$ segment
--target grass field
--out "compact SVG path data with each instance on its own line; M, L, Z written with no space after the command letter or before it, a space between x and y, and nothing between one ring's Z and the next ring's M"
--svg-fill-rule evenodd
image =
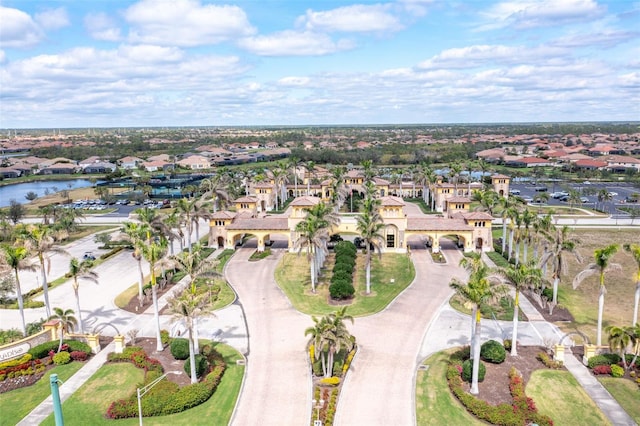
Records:
M350 315L357 316L369 315L380 311L386 306L414 280L415 270L408 256L401 254L383 254L382 258L373 257L371 269L371 295L365 295L364 256L358 255L356 266L354 271L355 297L349 305L348 311ZM318 286L316 295L311 292L309 266L306 256L287 253L283 257L278 266L275 273L276 281L285 293L295 308L301 312L314 315L326 314L336 310L337 306L328 304L328 284L323 284ZM331 273L325 270L324 274Z
M123 419L117 421L105 419L103 416L111 402L119 398L125 398L135 392L137 385L142 381L142 371L127 363L119 363L105 365L63 404L64 423L69 426L102 425L139 425L138 418ZM229 346L217 343L216 348L225 358L228 367L216 391L209 400L198 406L183 412L166 416L144 418L144 424L161 425L193 425L206 423L225 425L229 423L240 389L244 374L244 367L235 363L242 356ZM52 414L41 425L55 425Z
M418 370L416 377L416 420L418 425L484 425L485 423L478 420L467 412L460 402L450 392L446 378L448 352L441 352L433 355L421 364L430 367L426 370Z
M73 362L66 365L57 366L50 370L37 382L31 386L19 389L0 395L0 425L5 426L12 426L16 424L51 394L49 379L51 374L57 374L59 379L64 382L79 370L85 364L80 362Z
M637 385L630 381L619 378L607 377L598 377L598 379L608 391L631 417L633 418L636 423L640 424L640 389Z
M534 400L540 413L550 416L556 425L573 425L577 424L588 425L611 425L609 421L581 387L573 376L568 371L544 370L535 370L526 386L526 394Z

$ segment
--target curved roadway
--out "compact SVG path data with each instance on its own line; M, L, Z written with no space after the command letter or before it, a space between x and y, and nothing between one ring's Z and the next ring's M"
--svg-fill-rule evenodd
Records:
M359 349L343 387L335 420L335 425L415 425L414 376L419 361L419 353L427 328L441 306L451 294L448 284L453 276L464 277L464 271L457 267L461 255L453 244L443 246L448 265L434 265L428 251L415 248L411 254L416 270L416 280L386 310L373 316L356 319L351 331L357 338ZM310 317L294 310L274 281L274 272L282 252L255 263L246 262L254 249L240 249L227 265L226 274L228 280L237 292L247 320L249 338L246 377L232 423L238 425L258 424L277 425L308 424L310 420L311 396L311 380L305 347L307 339L303 331L312 324Z

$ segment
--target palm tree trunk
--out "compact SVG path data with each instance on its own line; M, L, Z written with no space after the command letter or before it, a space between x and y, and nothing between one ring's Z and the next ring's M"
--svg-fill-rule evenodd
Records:
M515 234L515 229L511 229L510 231L510 235L508 251L509 251L508 256L508 260L510 261L512 257L513 247L514 238Z
M41 272L44 300L46 313L46 317L49 318L51 315L51 310L49 301L48 288L47 276L46 271L44 259L40 257Z
M557 303L557 298L558 288L560 280L560 278L557 273L555 275L554 273L553 290L553 294L552 301L553 303Z
M634 325L639 322L638 321L638 310L640 299L640 280L638 280L636 284L636 288L634 296L634 303L633 318L632 325Z
M194 340L191 326L188 329L189 352L190 366L190 374L191 384L197 383L197 378L195 360L195 355Z
M80 334L84 334L84 329L81 311L80 309L79 294L79 290L77 286L74 286L74 290L76 305L77 317L79 328Z
M367 246L366 263L365 277L366 279L366 294L370 294L370 278L371 260L369 244L368 239L366 242Z
M21 286L19 278L18 270L16 268L15 272L16 282L16 289L19 311L21 319L22 332L24 337L27 336L25 319L24 314L24 305L23 298L21 290Z
M199 318L194 318L192 319L193 335L193 344L195 353L200 353L199 342L198 320L198 319Z
M604 306L604 298L606 290L603 284L600 287L600 294L598 300L598 313L597 328L597 332L596 345L601 347L602 341L602 325Z
M329 348L328 355L328 362L326 376L324 377L332 377L334 358L334 350L331 348Z
M327 363L324 354L321 350L320 358L321 356L321 361L323 373L324 378L325 377L327 377Z
M479 307L476 307L476 319L475 332L474 334L475 338L472 350L473 352L473 360L472 383L470 393L476 396L479 392L478 383L480 359L480 348L481 326L481 319Z
M521 244L519 238L516 244L515 261L516 266L519 265L520 255L520 250Z
M523 243L524 246L523 261L525 264L528 260L528 242L525 240Z
M152 295L154 310L154 319L156 326L156 335L157 341L156 350L159 352L164 349L162 342L160 325L159 314L158 302L157 293L157 286L152 283Z
M471 323L470 343L470 347L473 348L474 346L475 328L475 324L476 312L478 308L474 305L473 310L472 308ZM471 357L473 357L473 353L470 353Z
M144 278L144 274L142 268L142 258L140 257L137 261L140 275L140 279L138 287L138 293L139 306L141 307L143 304L143 294Z
M504 257L504 252L506 247L507 233L507 219L505 216L503 219L502 244L502 253Z
M310 256L310 268L311 280L312 292L316 294L315 279L315 264L314 257L311 253Z
M57 352L59 353L61 350L63 344L64 332L63 324L61 321L58 323L59 333L59 344Z
M514 307L513 320L513 324L511 350L511 356L517 356L517 342L518 326L519 304L519 292L516 288Z

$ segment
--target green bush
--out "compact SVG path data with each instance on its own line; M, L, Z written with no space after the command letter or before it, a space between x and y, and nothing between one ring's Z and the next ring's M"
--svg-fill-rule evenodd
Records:
M344 281L348 282L352 282L353 278L352 279L352 274L345 271L339 271L334 273L331 279L331 282Z
M167 346L170 342L171 339L170 338L169 331L164 329L160 331L161 339L163 346Z
M38 345L30 349L28 353L32 355L34 359L40 359L44 358L48 356L50 351L58 351L59 341L55 340ZM64 340L63 343L67 345L69 351L80 351L90 353L92 352L90 346L82 342L75 340Z
M469 382L473 381L472 380L473 360L470 359L463 362L462 369L463 367L462 376L463 380ZM481 360L479 363L478 381L481 382L483 381L486 373L486 368Z
M512 343L511 339L504 339L503 344L504 347L506 351L510 351L512 347Z
M350 298L355 294L355 290L351 282L345 281L335 281L330 285L329 290L331 298L337 300L341 300Z
M321 384L323 384L331 386L335 386L339 384L340 382L340 378L335 376L327 378L323 378L320 380Z
M343 271L349 273L349 274L353 274L354 269L354 265L349 264L345 263L336 263L333 268L333 272L335 273Z
M69 352L61 351L53 356L53 360L54 364L58 365L62 365L67 364L71 362L71 356Z
M612 377L619 378L624 376L624 368L619 366L620 365L611 365L611 373Z
M591 357L588 361L588 368L592 369L597 366L602 365L609 365L616 364L621 361L621 357L619 355L611 353L602 354Z
M547 287L543 289L542 296L546 297L548 300L552 300L553 298L553 289L548 287Z
M506 357L506 353L505 349L502 344L494 340L489 340L481 345L481 349L480 354L482 360L492 363L497 364L503 363Z
M199 354L195 356L196 372L196 377L200 377L206 373L209 367L209 364L206 357ZM184 369L188 376L190 377L191 372L190 367L190 359L187 359L184 365Z
M171 342L170 346L170 350L173 357L178 360L184 360L189 358L189 343L188 339L182 338L174 338Z
M357 252L357 248L353 242L347 241L342 241L335 244L334 250L336 254L336 255L344 253L348 253L353 255L354 257Z
M356 261L355 257L351 256L347 254L338 254L340 255L336 255L335 262L337 264L343 263L348 265L355 266Z

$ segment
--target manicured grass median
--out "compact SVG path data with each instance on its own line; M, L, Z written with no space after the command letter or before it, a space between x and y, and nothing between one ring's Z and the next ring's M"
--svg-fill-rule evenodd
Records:
M428 366L428 370L418 370L416 377L416 417L418 425L481 425L485 424L469 414L466 410L453 395L450 390L446 378L447 363L449 356L448 352L438 352L421 364Z
M372 259L371 274L371 294L365 296L364 257L359 254L354 272L355 297L349 305L348 314L355 316L365 316L381 311L412 282L415 276L415 270L409 257L404 254L384 254L380 259L376 256ZM319 285L316 294L311 293L309 264L304 254L299 255L286 253L280 262L275 273L276 281L296 309L301 312L314 315L321 315L333 312L338 306L329 304L328 285Z
M607 390L633 419L636 423L640 424L640 388L635 384L632 381L619 378L607 377L598 377L598 380L604 385Z
M535 401L540 413L550 416L556 425L570 425L574 424L595 425L611 425L609 421L581 387L574 377L567 371L543 370L535 370L532 375L526 387L526 394Z
M69 426L102 425L139 425L139 420L135 418L116 420L109 420L104 418L104 414L112 401L119 398L124 398L135 392L137 386L143 378L141 370L128 363L105 364L98 372L63 404L63 409L65 424ZM227 369L217 389L211 398L203 404L183 412L166 416L150 417L144 418L144 424L163 425L193 425L206 423L225 425L229 423L240 389L244 373L244 366L237 365L236 361L242 357L239 353L227 345L217 344L214 348L223 355L227 364ZM55 422L52 414L41 424L54 426Z
M51 394L50 384L49 380L51 374L57 374L59 379L64 382L79 370L84 364L80 362L73 362L66 365L57 366L47 372L38 382L31 386L11 391L0 395L0 425L15 425Z

